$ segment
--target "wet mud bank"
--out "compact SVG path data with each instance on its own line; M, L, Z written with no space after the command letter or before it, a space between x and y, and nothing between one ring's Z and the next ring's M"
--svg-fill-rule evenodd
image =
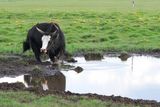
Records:
M62 96L63 98L70 99L68 98L74 96L81 98L79 97L83 97L91 99L97 99L103 101L110 101L114 103L133 104L131 105L139 106L156 107L160 107L160 102L157 102L153 100L149 100L137 99L139 100L132 99L125 97L110 95L112 96L107 96L95 94L90 93L84 94L73 93L69 91L63 91L49 90L45 91L37 87L25 88L25 86L21 83L14 83L10 84L6 83L1 83L0 86L0 91L28 91L35 94L39 96L54 95ZM77 100L79 99L74 99Z
M19 82L20 83L0 83L0 90L2 91L6 91L10 90L15 91L27 91L35 93L38 95L42 96L50 94L58 95L63 96L66 98L69 96L85 96L88 98L99 99L103 101L111 101L121 103L139 105L147 105L153 107L160 107L160 103L156 101L148 100L136 100L124 97L118 96L113 96L115 95L110 96L87 93L89 94L83 94L73 93L69 91L65 91L65 89L66 81L64 77L55 66L50 66L50 63L46 62L41 64L35 62L34 58L24 57L26 56L14 55L0 55L0 77L9 76L13 77L19 75L24 75L25 82L27 86ZM125 61L133 55L137 55L137 54L122 52L124 53L106 53L105 55L109 56L110 57L116 57L120 58L123 61ZM86 61L97 60L101 60L105 57L101 54L93 53L85 53L84 57ZM83 68L70 65L61 65L64 66L60 69L69 70L73 70L79 73L83 71ZM65 60L68 62L75 63L78 61L71 56ZM56 84L51 87L49 86L51 85L46 86L45 84L51 84L47 82L51 80L54 80L50 82ZM160 55L160 54L155 53L157 54L144 54L146 55L150 55L155 57L159 57ZM142 55L143 54L138 54L138 55ZM40 87L39 83L40 84L42 85ZM50 90L47 89L52 89Z

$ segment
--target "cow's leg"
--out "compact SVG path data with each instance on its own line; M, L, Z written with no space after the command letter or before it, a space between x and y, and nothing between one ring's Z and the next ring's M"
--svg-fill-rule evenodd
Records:
M61 49L58 56L59 56L59 59L61 59L63 65L64 61L65 55L64 56L65 50L63 49Z
M61 70L61 64L60 64L58 59L55 55L55 52L53 50L52 52L48 52L50 53L49 56L51 60L51 63L54 68L54 69Z
M40 54L39 52L35 52L34 55L35 53L35 57L38 62L41 63Z
M55 52L50 50L49 53L49 57L53 64L55 61Z
M38 48L38 45L37 47L35 43L31 43L31 46L35 56L36 60L40 63L41 62L40 55L40 48Z
M51 61L52 64L59 64L59 60L57 55L55 54L57 54L56 51L57 50L50 50L49 53L49 57Z

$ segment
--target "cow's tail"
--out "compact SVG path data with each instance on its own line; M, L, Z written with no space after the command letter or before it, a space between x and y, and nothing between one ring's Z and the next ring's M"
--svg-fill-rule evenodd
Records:
M28 50L30 49L30 47L29 38L27 37L26 41L23 42L23 53Z

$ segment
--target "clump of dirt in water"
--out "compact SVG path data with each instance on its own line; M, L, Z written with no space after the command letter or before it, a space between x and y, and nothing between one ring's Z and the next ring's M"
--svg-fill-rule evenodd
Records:
M127 61L128 58L132 56L130 55L126 52L122 52L118 57L122 60L120 61Z
M89 61L92 60L102 60L103 59L103 55L99 53L86 53L85 55L84 53L85 60Z

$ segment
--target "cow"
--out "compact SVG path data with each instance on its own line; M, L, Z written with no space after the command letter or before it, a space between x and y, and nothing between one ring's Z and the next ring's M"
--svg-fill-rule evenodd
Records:
M47 54L52 62L54 63L55 61L55 59L59 59L60 57L64 55L65 49L65 38L63 33L61 29L57 23L53 23L53 22L51 23L39 23L33 26L28 32L26 40L23 43L23 53L31 48L34 53L36 60L41 63L40 55L43 53Z

